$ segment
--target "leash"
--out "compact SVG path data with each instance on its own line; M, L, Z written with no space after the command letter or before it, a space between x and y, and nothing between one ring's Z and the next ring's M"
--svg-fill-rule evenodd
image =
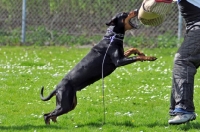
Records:
M122 41L122 39L116 38L114 37L117 35L119 35L114 32L110 30L109 29L109 33L110 31L115 34L113 35L115 36L113 36L109 38L104 38L107 39L111 39L110 43L109 44L107 49L106 50L102 63L102 92L103 106L103 113L104 111L103 116L103 121L102 125L106 124L105 123L106 114L105 116L106 113L105 102L104 94L105 95L104 79L103 70L104 72L104 63L106 56L111 44L112 43L114 39L117 39Z

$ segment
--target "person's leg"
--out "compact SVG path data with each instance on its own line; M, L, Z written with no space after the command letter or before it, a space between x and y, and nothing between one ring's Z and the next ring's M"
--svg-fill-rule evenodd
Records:
M174 85L172 87L171 93L170 102L169 114L170 116L174 116L177 115L173 112L175 108L175 100L173 96L175 87L174 86ZM174 83L174 81L173 79L172 84L175 84Z
M183 110L194 112L193 95L193 94L194 76L196 72L196 67L194 67L193 63L192 63L188 61L189 57L185 57L185 59L181 58L178 54L175 58L175 60L173 72L173 86L174 88L172 92L173 92L173 95L172 95L175 101L175 109L178 108L185 109ZM183 52L182 54L184 54ZM187 54L186 52L185 54Z
M195 119L195 117L194 113L195 109L193 101L194 81L194 77L196 73L197 68L199 67L200 61L200 35L199 30L194 30L196 31L190 31L185 37L185 39L175 56L174 63L173 73L172 92L170 104L170 111L174 110L173 113L175 116L174 118L169 120L170 125L171 124L180 124ZM174 114L177 113L179 114Z

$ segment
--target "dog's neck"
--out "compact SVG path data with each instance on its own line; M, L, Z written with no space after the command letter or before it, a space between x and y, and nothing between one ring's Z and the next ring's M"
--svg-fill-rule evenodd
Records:
M125 32L122 32L114 31L114 26L110 26L107 30L106 35L105 33L104 38L110 39L108 38L112 39L110 38L116 39L123 41ZM115 38L113 38L113 37L114 37Z

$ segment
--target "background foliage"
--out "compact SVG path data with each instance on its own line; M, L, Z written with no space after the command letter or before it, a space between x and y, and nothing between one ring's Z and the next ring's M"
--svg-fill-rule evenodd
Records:
M76 44L83 45L94 44L98 42L102 37L106 30L106 26L105 23L113 17L117 12L128 11L135 9L140 7L142 0L122 0L118 1L104 0L40 0L26 0L26 43L23 45L72 45ZM166 20L161 26L153 27L149 27L141 25L140 29L127 32L125 43L132 46L139 46L137 45L152 47L173 47L177 45L178 14L177 6L174 2L172 10L167 16ZM0 0L0 45L21 45L22 9L22 0ZM169 41L169 40L174 43L165 43Z

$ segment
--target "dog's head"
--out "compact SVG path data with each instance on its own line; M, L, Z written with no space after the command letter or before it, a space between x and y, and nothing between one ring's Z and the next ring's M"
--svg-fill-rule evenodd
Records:
M136 23L135 24L135 19L137 19L137 16L138 12L139 11L135 10L133 11L132 11L128 13L124 12L120 13L117 13L110 21L105 24L108 26L114 26L114 27L113 31L117 33L125 33L125 31L132 29L136 29L138 27Z

